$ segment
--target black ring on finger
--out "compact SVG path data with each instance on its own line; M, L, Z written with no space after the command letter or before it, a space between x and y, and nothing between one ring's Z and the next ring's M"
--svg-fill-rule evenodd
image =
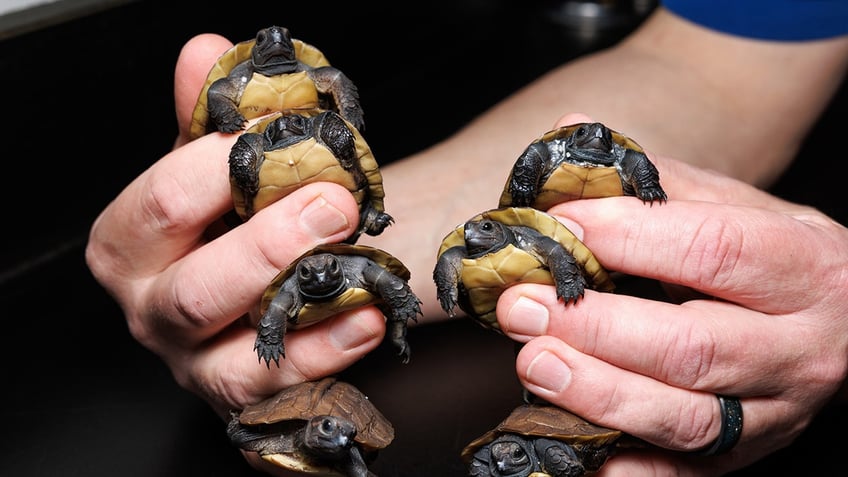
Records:
M716 395L719 401L721 418L721 429L719 434L715 441L710 446L703 450L695 451L696 455L709 456L719 455L727 452L733 448L738 442L742 432L743 424L743 413L741 404L738 398Z

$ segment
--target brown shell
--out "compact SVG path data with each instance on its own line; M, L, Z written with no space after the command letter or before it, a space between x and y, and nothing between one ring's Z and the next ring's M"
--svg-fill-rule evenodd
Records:
M567 201L583 198L594 198L620 196L624 194L619 173L615 167L599 165L581 165L563 162L550 176L540 188L533 205L536 209L547 210L557 204ZM550 131L538 138L534 142L548 142L561 139L572 135L574 131L586 123L579 123L558 128ZM644 153L642 147L628 137L616 131L611 130L613 142L625 148ZM512 177L510 173L499 201L499 206L504 207L512 204L512 196L508 189Z
M466 258L462 260L461 281L467 294L468 303L473 309L474 314L485 326L500 330L495 314L497 300L505 289L517 283L532 283L552 285L553 279L547 268L529 253L511 245L498 251L476 259ZM608 273L588 248L566 227L552 216L542 211L533 208L517 207L507 207L486 211L474 217L469 221L489 219L509 225L519 225L533 228L557 241L573 255L589 280L591 288L602 291L612 291L615 287ZM455 246L464 245L463 223L444 238L438 253L438 258L448 249Z
M312 138L283 149L265 152L259 176L259 189L253 200L253 211L258 211L306 184L322 181L334 182L348 189L360 206L368 199L377 212L385 212L384 200L385 196L383 180L379 166L369 146L360 132L351 123L342 119L355 136L356 156L367 180L366 189L355 183L352 175L344 169L331 151ZM247 220L246 201L243 190L231 180L231 193L236 211L243 220ZM277 112L263 119L246 130L246 133L261 133L270 122L287 113ZM320 108L296 112L301 115L313 116L321 112Z
M564 409L553 405L523 404L513 410L509 416L496 427L468 444L461 453L462 458L466 463L470 462L475 452L501 435L509 433L535 437L547 437L559 440L575 446L589 446L599 448L615 444L624 435L621 431L595 425Z
M282 284L296 271L296 265L302 258L321 253L332 253L338 255L360 255L369 258L403 280L408 281L412 273L401 261L387 252L380 249L364 245L352 245L339 243L321 245L317 246L303 254L277 275L266 288L261 300L259 314L263 316ZM378 296L362 288L350 288L334 299L326 302L307 303L301 310L298 316L297 323L288 325L292 329L298 329L317 322L335 315L343 311L354 309L369 304L374 304L381 300Z
M242 99L243 106L254 110L242 112L247 119L255 118L273 111L301 108L314 108L318 106L318 94L314 84L304 71L280 77L268 78L256 73L250 82L251 91L245 90L247 97ZM228 75L236 65L251 58L256 39L250 39L236 44L220 56L209 72L199 95L193 111L189 135L191 140L206 134L209 117L207 106L207 91L213 82ZM295 55L298 60L314 68L331 65L323 53L315 47L296 39L291 39L295 49ZM247 103L261 105L261 110L249 107Z
M356 425L357 433L355 440L367 450L375 450L387 447L394 440L394 428L388 420L358 388L331 376L317 381L311 381L288 387L275 395L258 403L244 408L239 416L240 423L246 425L268 424L291 420L307 420L318 415L333 415L349 419Z

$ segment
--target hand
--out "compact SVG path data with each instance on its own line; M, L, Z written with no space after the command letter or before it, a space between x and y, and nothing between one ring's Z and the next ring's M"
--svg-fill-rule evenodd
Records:
M385 332L383 315L373 306L346 313L286 336L287 354L278 367L260 362L253 348L257 330L246 319L256 308L263 291L275 275L295 258L318 243L339 242L351 234L358 223L358 206L349 192L341 186L321 182L304 187L256 214L248 222L228 230L219 219L232 208L228 171L228 154L237 136L213 133L188 143L188 127L196 98L211 66L232 44L219 36L203 35L188 41L177 62L175 76L175 98L180 130L175 149L148 168L110 203L93 224L86 252L87 262L96 279L111 293L122 308L133 336L165 361L181 386L201 396L225 419L231 409L240 409L292 384L341 371L378 346Z
M681 303L658 302L631 296L589 291L577 305L563 306L550 286L524 285L511 287L501 296L497 308L500 325L510 337L525 343L517 358L517 372L523 385L532 393L596 423L625 431L660 447L685 452L626 451L610 460L599 475L717 475L743 467L791 443L843 384L848 366L848 229L813 209L784 201L738 181L665 158L651 155L670 198L665 205L650 207L631 197L576 201L555 206L549 211L569 225L608 269L659 280L677 289L690 288L702 296ZM716 393L740 398L745 420L739 443L727 454L706 458L685 453L708 447L719 434L720 420ZM557 125L589 120L583 115L567 115Z

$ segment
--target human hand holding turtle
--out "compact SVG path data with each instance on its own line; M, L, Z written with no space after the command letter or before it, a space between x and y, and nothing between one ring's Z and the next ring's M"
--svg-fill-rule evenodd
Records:
M553 207L548 211L566 222L608 269L661 280L673 291L689 290L684 301L669 303L589 290L580 302L565 308L550 286L525 284L508 288L499 299L497 313L500 327L508 336L525 343L515 363L520 380L530 392L598 424L622 430L658 446L684 452L624 451L606 464L599 475L715 475L741 468L791 443L843 385L848 364L848 323L843 316L848 298L848 230L816 210L781 200L743 183L663 157L650 156L659 169L670 198L662 207L647 207L639 201L624 197L567 202ZM737 397L745 414L740 439L725 455L709 458L686 453L707 449L718 437L722 423L717 395ZM582 115L567 115L558 124L569 124L586 120Z
M225 419L231 409L240 409L293 384L316 379L343 370L379 345L385 332L384 316L375 308L365 307L347 312L286 336L287 357L269 371L253 351L257 328L241 321L256 310L263 291L278 272L298 256L320 243L338 242L351 235L358 223L358 205L346 188L324 182L306 185L258 212L251 220L227 232L218 219L233 207L226 159L237 136L213 133L188 143L191 111L210 67L232 44L218 35L203 35L188 41L179 58L175 76L175 97L180 134L173 149L130 184L102 213L92 228L86 256L91 271L120 304L134 338L165 360L180 385L202 397Z

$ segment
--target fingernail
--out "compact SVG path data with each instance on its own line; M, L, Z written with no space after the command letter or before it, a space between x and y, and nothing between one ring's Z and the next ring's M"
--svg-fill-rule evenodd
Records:
M542 351L532 360L527 369L526 376L528 382L539 387L552 392L560 392L568 385L571 375L570 368L560 359L554 354L548 351Z
M530 338L543 335L547 331L549 320L549 316L547 308L533 300L522 296L516 300L507 315L506 331L509 336L515 339L519 339L523 337Z
M362 320L358 314L352 313L342 319L336 320L332 323L329 333L329 338L333 346L341 350L347 351L352 350L378 337L379 333L374 329L366 325L365 320Z
M314 234L316 238L326 238L343 231L348 227L349 223L346 216L338 209L321 196L319 196L305 206L300 215L300 222L303 227L309 230Z

